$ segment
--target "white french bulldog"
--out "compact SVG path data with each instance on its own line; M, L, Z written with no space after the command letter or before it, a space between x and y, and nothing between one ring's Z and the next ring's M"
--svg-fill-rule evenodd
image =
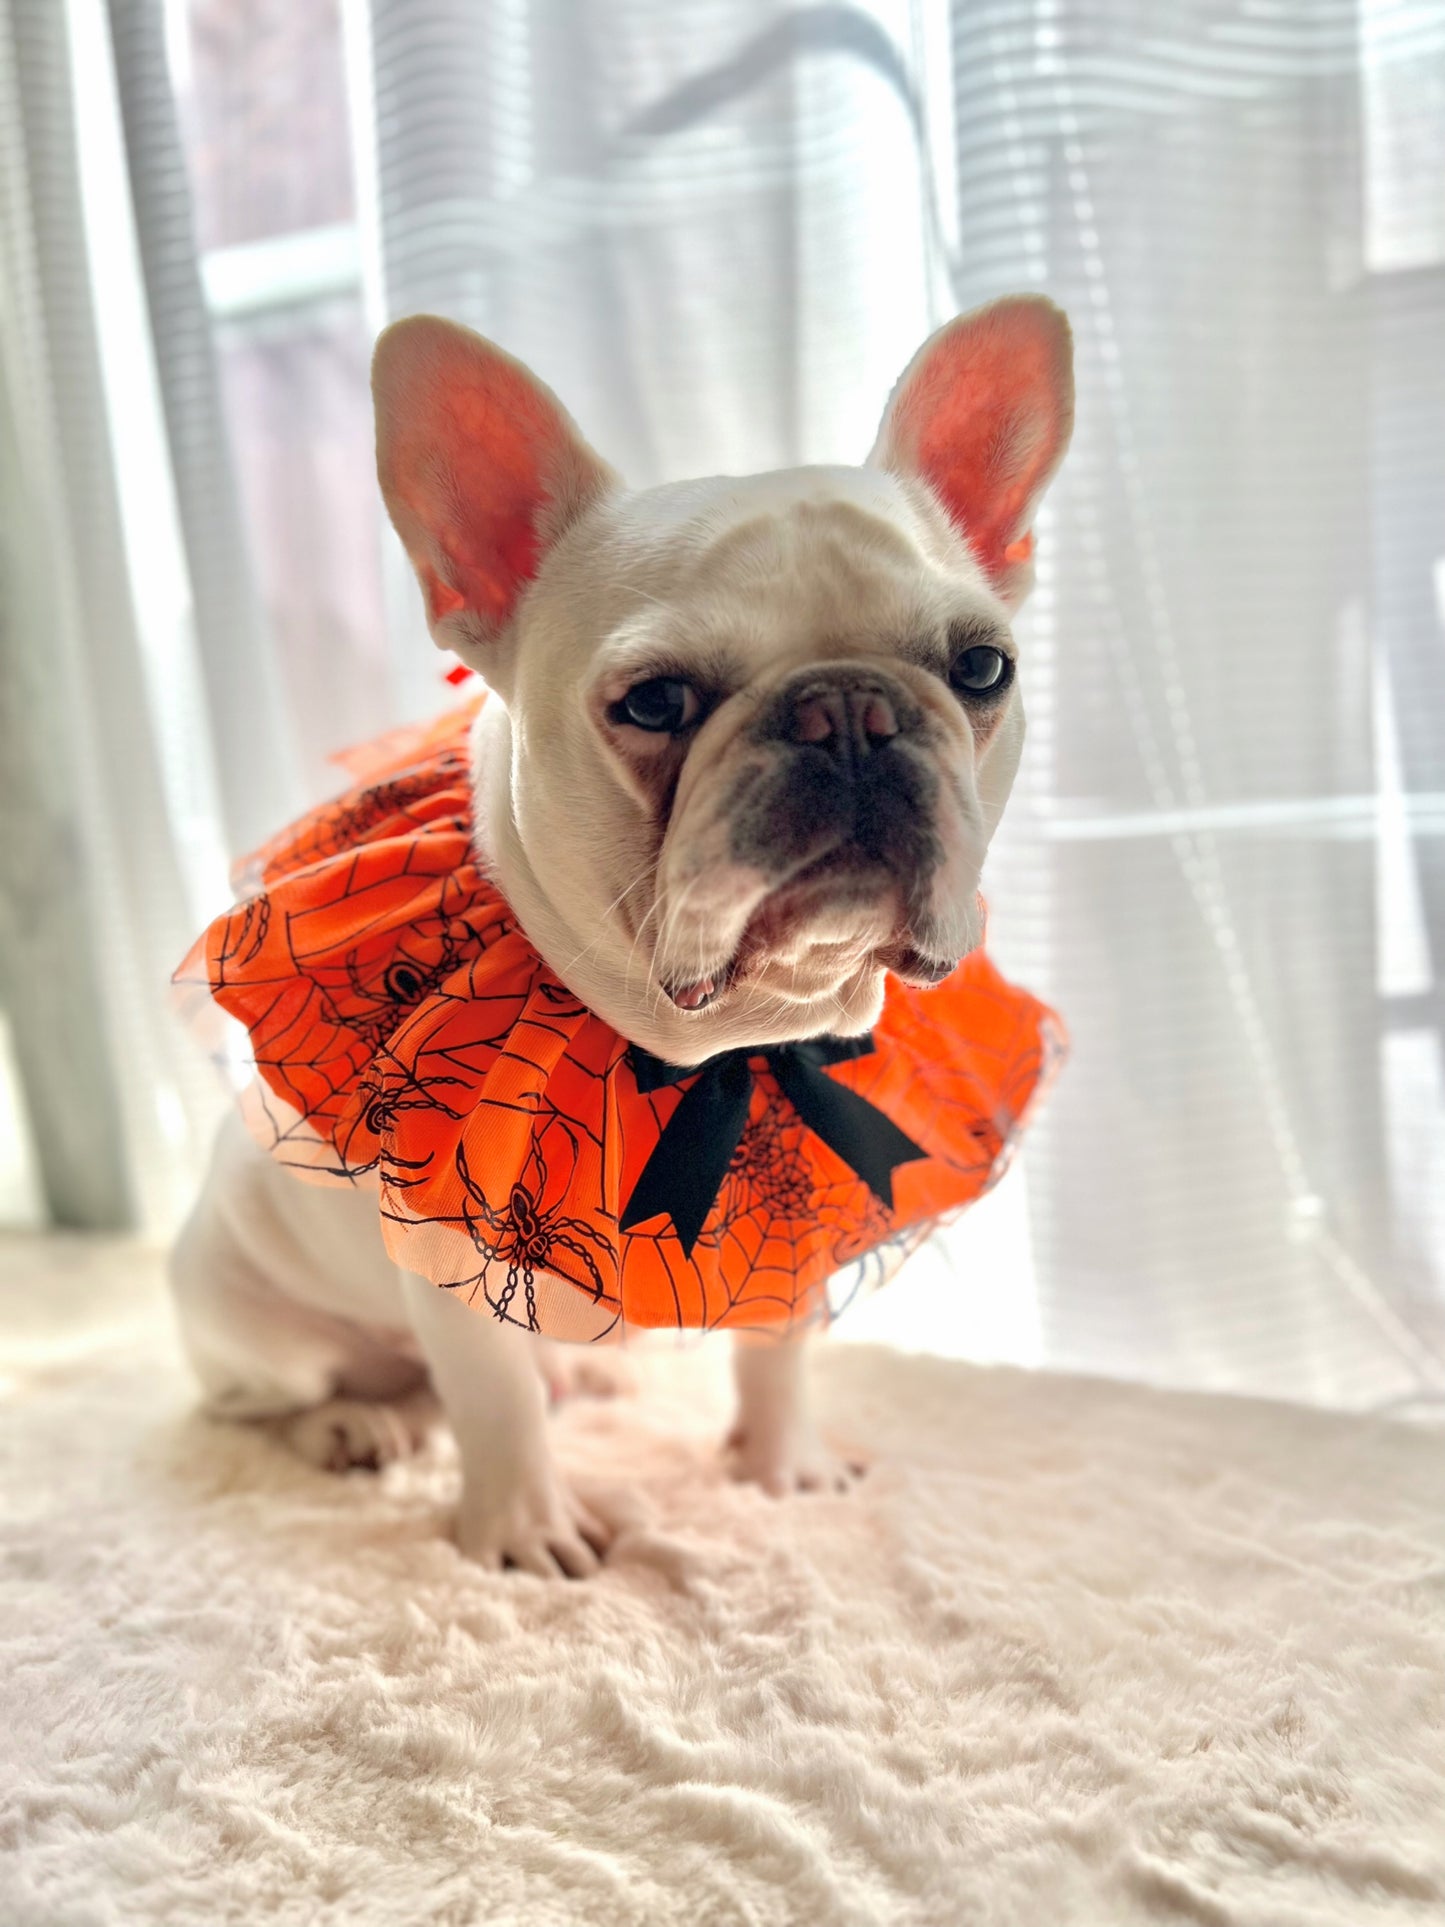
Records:
M897 385L868 464L704 480L630 493L585 443L556 399L517 362L465 329L427 316L397 322L378 342L374 371L380 487L420 581L433 638L476 670L495 694L479 716L473 764L482 860L550 969L626 1039L679 1066L734 1048L867 1030L879 1016L887 970L921 985L940 981L980 939L979 872L1016 771L1024 727L1010 617L1031 585L1032 516L1067 446L1072 420L1071 341L1065 317L1045 299L1019 296L956 319L925 344ZM384 1252L374 1194L303 1184L253 1145L238 1119L228 1123L171 1267L182 1332L215 1414L271 1421L316 1464L381 1464L413 1443L407 1398L430 1380L458 1437L464 1477L457 1538L483 1564L582 1577L595 1571L610 1534L563 1485L548 1456L543 1379L560 1369L535 1340L397 1269ZM773 1491L847 1482L808 1421L795 1340L737 1345L736 1471Z

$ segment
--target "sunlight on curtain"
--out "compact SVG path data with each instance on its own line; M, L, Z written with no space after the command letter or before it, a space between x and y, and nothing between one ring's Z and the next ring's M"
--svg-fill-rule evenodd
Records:
M7 1184L30 1152L49 1214L65 1225L172 1224L192 1191L207 1126L218 1110L211 1077L173 1030L165 1005L166 976L197 915L188 852L205 840L206 715L197 707L181 731L197 785L188 786L175 755L189 594L165 564L166 460L146 438L147 328L137 321L137 280L105 13L91 0L59 6L5 6L0 21L0 483L4 556L0 649L6 695L0 775L7 819L0 902L0 985L26 1117L5 1128ZM110 349L128 344L131 354L119 376Z
M1079 432L1055 506L1043 592L1031 615L1033 747L993 873L1000 952L1041 980L1069 1017L1076 1051L1028 1159L1045 1352L1093 1370L1127 1357L1151 1375L1267 1390L1281 1384L1361 1403L1438 1383L1442 1248L1410 1250L1409 1215L1439 1208L1391 1162L1387 1065L1398 1034L1377 975L1382 934L1398 928L1403 905L1376 890L1383 817L1371 695L1408 677L1418 715L1410 804L1431 806L1445 703L1438 618L1417 606L1440 539L1411 500L1421 482L1438 502L1440 446L1406 478L1389 389L1416 419L1439 418L1439 363L1399 352L1406 315L1443 316L1438 260L1427 286L1373 273L1361 79L1441 67L1439 10L1379 9L1363 47L1349 6L1263 15L1212 3L1168 10L1053 5L988 19L956 9L961 303L1001 290L1038 266L1076 321L1081 397ZM1435 897L1432 989L1417 1009L1436 1079L1433 1100L1417 1078L1408 1130L1419 1145L1441 1143L1438 855L1429 820L1405 811L1394 876ZM1413 117L1405 144L1441 180L1443 124ZM1414 584L1415 619L1397 625L1389 613L1403 583ZM1378 181L1374 208L1401 216Z

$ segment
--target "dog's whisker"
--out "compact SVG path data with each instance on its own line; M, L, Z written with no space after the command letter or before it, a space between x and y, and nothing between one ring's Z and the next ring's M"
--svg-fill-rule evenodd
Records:
M573 968L596 949L605 939L607 932L607 920L620 906L631 893L648 882L651 875L650 869L644 869L632 882L624 888L600 914L598 931L591 941L575 954L564 968L564 972Z
M685 911L689 898L702 882L702 878L698 877L690 880L684 887L677 899L669 902L667 912L659 931L654 955L660 959L665 958L679 923Z
M655 896L652 902L635 930L624 967L624 991L631 991L632 975L638 947L649 922L658 914L660 906Z

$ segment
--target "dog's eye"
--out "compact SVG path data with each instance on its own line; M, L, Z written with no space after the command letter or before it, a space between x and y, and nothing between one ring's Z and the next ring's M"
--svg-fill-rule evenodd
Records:
M658 677L634 685L613 707L613 720L650 732L677 734L694 722L701 713L701 699L691 685L679 678Z
M994 695L1002 692L1013 678L1013 663L1004 652L990 645L976 645L965 649L954 659L949 676L952 687L966 695Z

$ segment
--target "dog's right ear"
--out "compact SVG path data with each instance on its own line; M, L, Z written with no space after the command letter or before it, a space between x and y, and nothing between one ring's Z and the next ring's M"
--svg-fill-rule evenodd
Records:
M439 646L453 650L486 679L495 677L499 644L549 545L617 480L585 442L555 396L516 360L468 329L433 316L415 316L392 324L378 339L372 366L379 482L387 507L420 581L430 630Z

